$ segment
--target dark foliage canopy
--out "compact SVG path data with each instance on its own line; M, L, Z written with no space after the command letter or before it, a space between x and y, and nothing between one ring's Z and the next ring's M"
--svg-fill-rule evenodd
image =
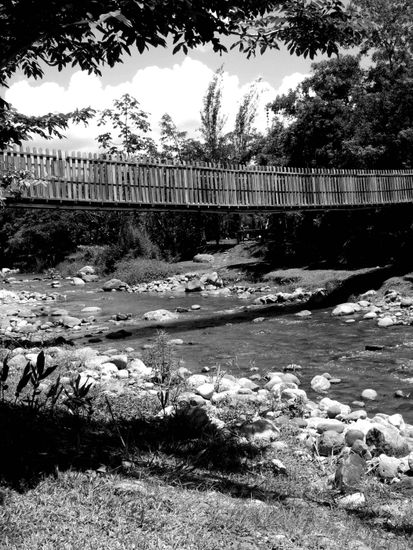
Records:
M77 66L89 72L98 72L101 65L113 66L134 48L142 52L150 46L166 46L168 37L173 39L175 51L184 50L210 42L216 52L226 50L220 39L224 36L236 35L241 41L237 44L250 55L256 48L277 47L279 41L286 43L291 52L312 56L319 51L331 54L337 51L337 45L351 37L355 32L350 25L342 3L337 0L287 0L279 1L257 0L85 0L78 2L55 0L5 0L0 7L0 84L4 84L19 69L28 77L40 78L43 74L43 64L56 66L59 70L67 66Z

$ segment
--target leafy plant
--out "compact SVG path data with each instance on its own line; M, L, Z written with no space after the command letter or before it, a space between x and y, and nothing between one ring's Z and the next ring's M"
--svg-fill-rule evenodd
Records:
M40 383L56 370L57 364L46 368L44 351L41 351L37 357L36 364L34 365L29 361L26 366L16 388L15 395L16 401L25 387L30 383L32 387L31 392L27 396L25 401L31 410L38 410L41 408L42 404L39 398L41 392L40 387Z

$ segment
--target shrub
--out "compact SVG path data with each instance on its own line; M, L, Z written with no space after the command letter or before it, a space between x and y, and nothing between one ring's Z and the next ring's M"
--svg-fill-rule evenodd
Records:
M113 277L120 279L130 285L134 285L160 279L164 279L182 271L178 267L159 260L154 260L142 258L135 258L133 259L127 259L119 261L116 266Z

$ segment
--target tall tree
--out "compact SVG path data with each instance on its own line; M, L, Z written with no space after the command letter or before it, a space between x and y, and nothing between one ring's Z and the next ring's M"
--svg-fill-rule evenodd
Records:
M174 51L186 51L201 44L211 43L216 52L226 51L221 36L235 36L238 40L237 46L251 56L258 46L263 52L267 47L278 48L278 42L285 42L291 52L312 57L318 50L330 54L337 51L338 45L355 38L355 32L341 2L337 0L316 0L308 2L301 0L270 1L266 0L190 0L183 2L167 2L163 0L83 0L79 2L55 0L6 0L0 4L0 86L4 87L16 72L21 71L26 77L43 78L45 66L57 67L59 71L68 66L77 66L83 70L99 74L101 65L113 66L135 48L141 53L150 46L166 46L170 38L175 45ZM27 125L21 132L18 120L6 113L11 107L0 98L0 123L8 122L1 135L0 149L9 143L20 143L27 135ZM48 136L63 126L50 117L37 122ZM36 120L31 131L37 132Z
M219 161L223 159L225 155L223 148L225 140L223 130L226 121L226 117L222 111L222 95L223 73L223 67L220 67L215 73L209 84L203 100L203 107L200 114L201 118L201 126L200 130L204 143L205 159L209 161Z
M100 115L98 122L98 126L112 126L113 130L101 134L96 138L101 149L107 154L111 155L113 154L124 155L128 158L135 157L141 155L152 156L156 155L156 147L153 139L147 135L151 129L148 119L149 115L141 109L138 100L127 93L120 98L113 101L113 108L103 110ZM113 131L117 134L114 136Z
M167 113L165 113L160 120L160 130L161 156L165 159L176 159L180 161L184 161L184 152L187 139L186 138L187 132L179 131L171 116Z
M252 83L240 102L236 116L235 121L234 129L230 136L231 141L234 149L233 156L234 161L240 163L248 162L251 158L254 152L252 145L258 137L257 133L254 129L254 124L257 114L259 97L260 93L259 89L260 79Z

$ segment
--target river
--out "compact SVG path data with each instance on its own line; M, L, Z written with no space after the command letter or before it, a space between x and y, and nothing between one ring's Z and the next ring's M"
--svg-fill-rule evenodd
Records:
M73 316L82 317L81 309L86 306L98 306L103 309L97 316L97 323L106 322L114 313L129 313L133 318L125 324L113 325L110 330L126 329L132 334L121 340L113 341L100 334L101 342L89 344L90 336L77 339L77 345L91 345L102 350L116 347L120 350L130 346L139 351L146 344L153 342L160 325L140 320L144 312L161 308L173 311L178 307L190 308L194 304L199 304L202 309L181 314L178 320L161 324L172 338L181 338L185 344L176 347L176 355L192 372L200 372L202 367L220 365L221 369L238 376L250 376L256 367L262 376L269 371L280 371L292 362L303 367L299 372L303 387L311 399L317 396L309 389L312 376L328 372L333 378L340 378L341 382L332 386L327 395L344 403L360 400L361 390L368 388L374 388L379 394L377 401L366 403L367 412L401 413L406 421L413 423L413 326L396 326L385 329L376 327L376 322L355 317L356 322L348 324L345 317L333 318L330 309L314 310L310 318L299 318L292 313L278 312L274 307L240 311L239 308L252 302L233 297L221 298L203 297L198 294L131 294L124 292L100 292L98 286L74 287L64 280L59 291L67 297L58 303L58 307L65 307ZM45 281L28 281L14 288L44 292L52 291ZM393 397L396 389L412 394L412 398L402 399ZM365 351L368 343L385 347L379 351ZM256 317L264 317L263 322L252 322Z

